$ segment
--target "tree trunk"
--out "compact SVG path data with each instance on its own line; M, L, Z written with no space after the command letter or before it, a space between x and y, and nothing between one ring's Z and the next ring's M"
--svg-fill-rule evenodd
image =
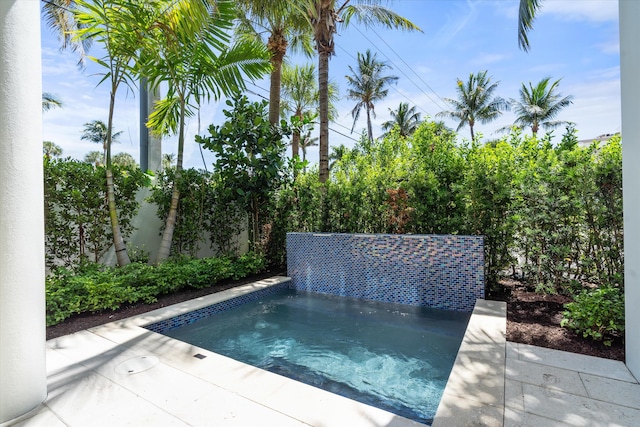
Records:
M318 69L319 83L319 114L320 124L319 147L319 178L320 182L326 182L329 176L328 159L329 145L328 122L328 80L329 58L329 53L322 50L319 54L319 65Z
M292 137L292 158L295 159L299 158L300 136L300 129L297 128L293 130ZM302 114L297 114L297 117L302 121L303 117Z
M270 77L269 113L269 122L273 125L278 125L280 114L280 102L281 98L280 94L281 86L281 75L283 59L286 53L287 46L288 44L281 30L274 30L268 40L267 47L271 55L271 59L270 59L273 70Z
M117 212L115 200L115 196L111 158L112 128L114 105L115 107L115 93L118 85L112 85L110 97L110 103L108 123L107 134L106 173L107 198L108 202L109 214L112 230L115 253L118 265L121 267L129 264L130 262L121 232L117 216Z
M169 258L171 248L173 235L177 217L177 212L180 196L178 185L181 179L181 175L183 164L184 138L185 110L185 102L181 99L180 106L180 115L178 152L170 207L168 212L162 237L156 260L156 265Z
M368 107L366 108L367 116L367 125L368 137L370 142L373 142L372 123L371 121L370 108Z

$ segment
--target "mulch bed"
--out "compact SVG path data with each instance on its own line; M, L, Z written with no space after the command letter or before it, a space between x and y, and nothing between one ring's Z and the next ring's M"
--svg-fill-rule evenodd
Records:
M507 301L507 341L527 344L610 359L624 361L625 355L624 341L620 340L615 340L609 348L602 343L583 338L569 330L560 326L564 304L571 302L571 298L563 295L550 295L538 294L517 280L502 280L503 293L492 298Z
M537 294L518 281L512 280L502 280L502 292L491 296L491 299L507 301L507 340L510 341L616 360L624 361L624 343L620 341L614 342L610 348L603 344L585 339L560 326L560 322L562 318L563 304L571 301L569 297L558 295L547 295ZM140 314L163 307L228 289L265 278L285 274L281 271L268 271L262 274L235 281L227 280L210 287L202 289L186 289L173 294L159 297L157 302L152 304L134 304L115 311L108 311L75 315L61 323L47 328L47 340L118 320Z

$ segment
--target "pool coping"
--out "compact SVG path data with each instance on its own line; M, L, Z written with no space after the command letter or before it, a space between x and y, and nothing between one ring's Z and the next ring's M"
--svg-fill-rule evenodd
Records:
M142 348L169 365L309 425L337 425L422 426L424 425L400 416L234 360L224 356L145 329L145 326L262 289L290 281L288 277L277 276L262 280L89 329L93 333L124 346L135 346L137 350ZM472 314L432 426L465 425L473 420L474 425L503 426L504 403L506 328L506 302L478 300Z

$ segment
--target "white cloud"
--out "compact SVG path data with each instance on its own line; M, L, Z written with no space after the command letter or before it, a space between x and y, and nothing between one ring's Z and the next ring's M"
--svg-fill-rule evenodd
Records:
M614 21L618 19L618 0L613 0L547 0L541 3L540 16L548 14L553 15L562 20L573 21L580 21L599 22Z

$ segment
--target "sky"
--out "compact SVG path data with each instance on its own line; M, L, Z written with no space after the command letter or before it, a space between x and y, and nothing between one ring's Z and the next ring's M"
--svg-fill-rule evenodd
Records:
M507 100L518 98L521 85L538 82L545 77L560 81L558 91L562 96L573 95L574 101L556 119L575 123L579 139L591 139L603 134L621 132L618 0L545 0L529 35L531 50L527 53L518 48L517 39L518 0L396 0L385 3L388 7L411 20L422 32L390 30L377 26L367 27L352 21L348 27L339 27L335 39L335 54L329 64L329 78L338 85L341 99L336 104L339 113L337 121L330 124L329 146L353 146L366 126L366 115L362 114L352 134L353 119L351 112L357 101L346 99L348 67L357 68L357 52L364 53L368 49L389 66L386 73L398 77L397 83L390 86L388 96L375 104L374 137L382 135L380 125L390 119L389 111L397 109L400 102L407 102L421 113L422 119L443 120L435 115L451 108L445 99L456 98L456 80L466 81L470 74L486 70L493 82L500 82L495 94ZM63 148L63 157L82 159L90 151L101 150L100 145L80 140L84 124L94 120L107 121L109 94L106 84L98 85L102 69L88 60L85 70L77 67L78 57L69 52L60 51L56 35L42 24L42 43L43 91L51 93L63 102L64 107L43 113L43 140L52 141ZM138 93L123 86L118 94L114 119L115 131L123 131L119 143L112 146L112 153L127 152L139 160L139 134ZM204 163L194 137L198 132L197 118L187 123L184 166L211 170L214 156L205 150ZM482 134L483 141L504 136L495 130L514 123L514 112L506 112L489 124L476 124L474 131ZM201 107L201 134L205 134L209 124L221 125L224 119L224 101ZM268 79L246 84L249 98L268 97ZM163 138L162 153L177 153L177 137L172 136ZM317 63L317 57L292 56L291 63ZM310 147L306 154L312 164L318 161L318 147ZM470 138L469 127L465 126L459 132L459 141ZM100 48L95 44L89 54L101 56ZM455 129L459 123L445 118L447 126ZM563 127L554 131L556 142L561 138Z

